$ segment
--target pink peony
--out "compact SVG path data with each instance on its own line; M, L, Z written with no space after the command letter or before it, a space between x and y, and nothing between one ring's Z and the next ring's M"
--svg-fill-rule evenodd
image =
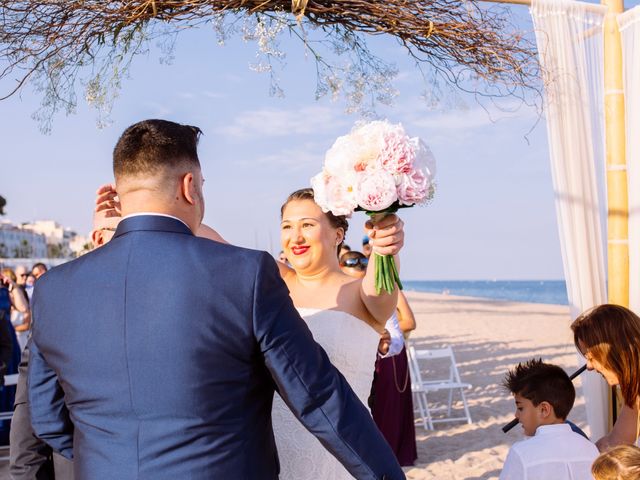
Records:
M345 182L341 179L324 171L311 178L311 185L314 191L314 199L324 212L331 212L335 215L351 215L358 205L356 200L355 187L351 182Z
M357 204L367 211L380 211L389 207L398 199L395 182L393 176L384 170L378 170L374 172L362 174L359 179L357 191Z
M408 174L404 174L400 176L400 180L397 191L400 204L405 205L410 205L422 203L427 200L430 184L422 171L418 170Z
M384 135L384 144L380 153L380 161L381 165L385 170L394 175L409 174L413 168L413 164L417 147L415 139L410 139L406 134L400 123L390 128Z
M398 189L398 197L400 204L404 205L423 204L432 198L435 191L434 185L435 167L435 160L430 150L419 138L414 138L410 140L416 146L413 167L411 171L396 178Z

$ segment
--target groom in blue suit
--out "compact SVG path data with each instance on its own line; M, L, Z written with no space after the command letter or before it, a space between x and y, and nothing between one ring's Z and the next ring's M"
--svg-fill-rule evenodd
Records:
M272 396L276 388L297 417L357 479L401 479L405 476L370 415L315 341L293 306L274 261L267 253L243 249L193 236L204 215L203 180L196 150L200 129L161 120L145 120L126 129L114 149L114 171L123 217L110 244L53 270L40 279L33 300L33 328L29 374L29 395L32 423L36 434L67 458L73 458L76 479L173 479L278 479L279 465L271 423Z

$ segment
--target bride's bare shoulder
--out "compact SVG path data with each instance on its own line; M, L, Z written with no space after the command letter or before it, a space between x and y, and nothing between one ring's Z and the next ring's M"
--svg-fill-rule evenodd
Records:
M361 298L360 291L362 280L345 274L336 281L341 282L337 298L337 303L340 310L344 311L361 320L373 328L374 330L379 331L380 329L375 320L369 312Z

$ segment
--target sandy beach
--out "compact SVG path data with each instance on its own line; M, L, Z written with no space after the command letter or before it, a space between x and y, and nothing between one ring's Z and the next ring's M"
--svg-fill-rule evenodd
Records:
M405 469L408 479L475 480L497 478L510 445L524 436L519 425L506 435L500 429L514 417L514 407L512 399L500 386L501 379L509 367L538 355L546 361L558 364L570 372L577 367L577 358L570 331L568 307L560 306L509 302L434 294L407 292L407 296L417 318L417 330L412 334L411 341L416 348L436 348L446 345L453 346L462 380L473 385L467 392L473 424L457 423L435 425L437 430L427 432L420 426L416 426L418 445L418 461L415 467ZM587 431L583 397L578 379L576 383L578 391L576 404L569 418ZM9 479L5 461L0 466L0 479Z
M542 357L544 361L557 364L570 373L577 368L576 350L573 345L568 306L519 303L435 294L406 292L417 319L417 328L410 338L415 348L438 348L449 344L454 350L462 381L473 385L466 391L473 423L469 425L463 422L436 425L435 430L427 432L417 424L418 460L415 467L405 469L408 479L468 480L497 479L510 445L524 437L520 425L505 435L500 428L514 418L514 406L512 398L499 386L506 371L519 362L535 357ZM569 418L587 432L585 408L579 380L575 380L577 394L576 403Z

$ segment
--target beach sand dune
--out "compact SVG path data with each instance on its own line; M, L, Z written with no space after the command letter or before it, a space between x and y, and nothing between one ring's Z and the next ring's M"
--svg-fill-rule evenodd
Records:
M453 348L462 380L473 386L466 391L473 423L469 425L464 422L437 424L434 431L426 431L417 423L418 459L415 467L406 468L407 479L470 480L493 479L498 477L510 445L524 438L521 427L517 426L505 435L500 428L514 418L514 406L512 398L500 385L505 372L517 363L536 357L561 366L570 374L577 368L577 355L573 344L568 306L520 303L425 293L405 292L417 318L417 328L410 337L415 348L438 348L449 344ZM580 382L579 378L574 383L577 389L576 403L569 418L589 434ZM446 397L434 398L435 403L444 402ZM438 375L438 369L444 367L436 366L433 375ZM458 401L455 405L461 410L462 403Z

